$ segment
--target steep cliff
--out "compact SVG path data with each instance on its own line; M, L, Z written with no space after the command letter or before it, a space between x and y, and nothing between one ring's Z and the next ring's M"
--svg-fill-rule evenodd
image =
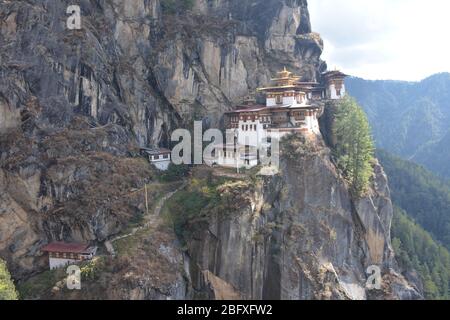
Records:
M47 126L62 127L71 121L74 114L82 114L101 124L115 123L131 131L140 145L168 143L168 133L185 120L190 120L194 114L208 117L213 125L220 120L222 113L259 85L266 82L281 66L286 65L309 80L316 79L323 64L320 60L322 41L318 35L312 33L305 1L238 1L234 0L216 1L194 1L193 10L177 14L162 12L159 0L105 1L81 1L82 30L67 30L65 13L70 1L39 0L34 2L16 1L3 3L0 14L2 55L1 64L2 75L0 107L2 111L1 130L17 127L26 113L37 112ZM37 99L38 111L26 105Z
M66 10L71 1L40 0L36 1L3 1L0 10L0 113L1 153L0 186L2 191L0 213L0 252L10 261L15 276L34 270L35 256L41 244L51 240L102 240L120 231L127 216L139 214L136 200L122 197L115 209L110 201L151 179L143 164L127 158L142 146L169 146L169 134L173 129L184 125L189 126L191 118L204 119L205 124L218 125L223 111L266 80L283 64L302 72L307 78L314 79L322 63L319 59L322 45L319 37L311 33L306 1L194 1L192 11L177 13L163 11L159 0L103 1L80 1L82 30L68 30ZM124 184L120 193L117 184Z
M215 285L205 280L204 272L211 272L238 292L244 299L406 299L419 298L420 294L396 272L396 266L390 240L390 226L393 210L385 174L379 164L374 164L375 173L370 193L362 199L354 199L349 193L347 186L331 161L330 151L321 140L313 141L300 137L292 137L284 143L280 174L274 177L257 177L221 187L221 204L203 208L201 218L191 220L185 227L190 230L185 239L188 247L187 251L190 258L193 287L200 291ZM383 282L381 290L366 290L367 275L366 271L369 266L377 266L382 270Z

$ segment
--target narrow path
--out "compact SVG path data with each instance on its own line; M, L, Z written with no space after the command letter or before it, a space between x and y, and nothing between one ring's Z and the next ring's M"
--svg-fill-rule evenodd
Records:
M169 193L159 200L155 208L154 209L153 213L150 213L144 217L145 222L144 225L132 229L132 230L129 234L118 236L110 240L104 242L106 249L110 255L115 256L116 254L113 244L114 242L130 237L134 235L139 231L149 227L155 224L160 217L162 209L167 201L175 195L179 191L186 187L187 183L185 180L182 185L172 192Z

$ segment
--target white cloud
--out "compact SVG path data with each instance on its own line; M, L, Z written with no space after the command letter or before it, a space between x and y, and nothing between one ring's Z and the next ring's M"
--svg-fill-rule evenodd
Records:
M337 67L350 74L370 79L386 79L419 80L438 72L450 72L450 38L447 34L450 30L450 1L446 0L330 0L308 0L313 30L321 34L325 42L325 50L323 58L328 62L330 68Z

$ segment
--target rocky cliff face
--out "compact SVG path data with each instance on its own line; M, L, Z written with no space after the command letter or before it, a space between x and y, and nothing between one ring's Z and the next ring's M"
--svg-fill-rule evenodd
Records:
M234 289L242 298L249 299L411 299L420 297L416 289L411 286L395 271L396 267L390 240L390 227L393 211L386 177L381 167L375 163L375 175L371 192L366 197L356 200L351 197L347 187L331 162L330 151L320 140L313 142L296 136L284 144L280 176L261 178L223 190L224 197L230 192L232 201L226 211L231 212L231 217L222 212L212 214L206 223L192 221L192 237L188 239L192 275L194 288L214 287L213 297L223 290L204 279L205 272L211 272ZM366 285L368 277L366 271L369 266L377 266L382 270L383 286L381 290L367 290Z
M177 127L190 126L193 119L202 119L206 127L220 125L223 112L267 81L284 65L308 81L315 81L327 66L320 59L323 45L319 35L312 33L306 0L194 0L192 10L180 12L163 9L160 0L99 1L87 0L79 1L82 13L82 30L66 30L66 10L71 1L39 0L34 1L2 1L0 10L0 256L6 259L15 278L20 279L43 268L45 261L39 257L39 246L53 240L101 242L122 231L129 222L144 213L142 193L133 192L154 180L155 174L145 161L136 157L140 146L169 146L170 133ZM364 277L364 268L371 263L380 264L386 270L393 267L389 231L392 210L384 176L379 168L373 195L357 202L353 202L322 147L323 157L315 153L283 162L283 176L261 182L245 191L247 204L234 210L240 214L227 221L211 220L207 226L208 233L189 242L189 254L184 261L187 275L183 275L183 258L174 248L173 231L161 230L162 244L151 239L144 240L142 252L148 252L147 244L155 243L151 248L163 263L147 265L149 260L141 261L146 273L129 261L116 267L129 277L125 282L116 282L113 298L180 298L184 290L190 298L198 290L214 297L277 298L307 299L314 298L358 298L367 296L360 283ZM168 267L175 276L153 278L154 270ZM412 292L405 289L403 296L394 292L394 297L407 297Z
M101 124L114 123L125 127L133 133L139 144L167 144L169 131L194 115L207 117L213 125L220 120L222 113L259 85L267 82L271 75L285 65L303 75L306 80L315 80L322 66L320 59L322 42L319 36L312 33L305 1L233 1L195 1L192 11L176 14L164 14L158 0L106 1L81 1L82 30L72 31L66 29L66 9L71 2L43 0L30 3L23 1L5 2L0 12L1 24L2 63L1 130L19 126L24 113L35 111L26 105L35 98L40 107L39 114L50 127L66 126L75 114L82 114Z
M129 182L131 177L111 164L130 161L125 158L140 146L168 146L170 132L177 127L190 124L191 118L204 119L205 124L217 125L224 111L260 84L267 81L272 72L285 65L300 71L312 80L316 77L320 66L321 41L317 35L311 34L306 1L195 1L192 11L177 14L164 12L159 0L103 1L80 1L83 30L67 30L66 25L68 1L41 0L32 2L22 1L4 1L0 8L0 132L2 136L0 182L2 193L0 224L0 252L14 262L13 271L33 270L33 258L42 242L53 239L100 240L120 231L123 214L110 209L94 209L94 205L118 196L114 190L112 175ZM142 179L130 182L134 187L142 186ZM109 188L97 178L107 176ZM125 201L124 206L137 207L133 201ZM87 204L73 212L77 202ZM92 192L97 193L99 198L91 202Z

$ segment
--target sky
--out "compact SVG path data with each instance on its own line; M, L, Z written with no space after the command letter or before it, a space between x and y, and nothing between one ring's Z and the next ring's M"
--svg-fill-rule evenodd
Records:
M384 79L418 81L438 72L450 72L450 1L445 0L310 0L308 2L313 31L320 33L325 43L325 50L322 58L327 61L329 69L337 68L351 75L369 79Z

